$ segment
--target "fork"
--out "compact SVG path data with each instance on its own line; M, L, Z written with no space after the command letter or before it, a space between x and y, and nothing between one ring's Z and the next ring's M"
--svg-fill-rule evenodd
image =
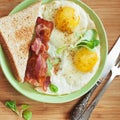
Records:
M102 88L101 90L94 99L91 103L86 109L83 114L79 117L80 118L76 120L88 120L89 119L92 112L97 104L104 93L106 89L107 89L112 81L116 76L120 76L120 59L119 59L118 63L111 68L111 77L109 79ZM120 58L120 54L119 57Z

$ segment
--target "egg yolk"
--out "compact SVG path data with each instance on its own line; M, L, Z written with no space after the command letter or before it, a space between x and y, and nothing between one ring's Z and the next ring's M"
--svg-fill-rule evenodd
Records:
M98 61L98 57L96 52L91 51L86 48L82 48L78 50L75 55L73 60L74 64L79 71L84 72L90 72L93 68L97 62Z
M64 32L71 33L77 26L80 20L79 16L76 16L75 11L73 8L69 7L62 7L58 9L56 14L55 15L55 22L56 28Z

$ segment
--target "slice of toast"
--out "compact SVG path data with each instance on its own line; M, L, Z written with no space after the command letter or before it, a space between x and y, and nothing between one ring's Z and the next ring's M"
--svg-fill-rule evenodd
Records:
M18 80L21 82L25 81L24 80L27 63L28 58L29 54L29 50L30 44L33 38L34 30L36 22L36 20L38 16L40 4L40 2L39 2L13 15L7 16L0 19L0 44L2 44L2 46L7 57L8 57L8 61L10 62L11 68L13 72L13 73L17 79Z

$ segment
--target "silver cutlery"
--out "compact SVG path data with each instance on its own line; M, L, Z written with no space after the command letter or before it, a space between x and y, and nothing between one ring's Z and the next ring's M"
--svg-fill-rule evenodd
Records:
M110 71L111 69L115 64L118 57L120 53L120 49L119 51L120 45L120 36L109 53L108 58L107 56L107 61L103 72L101 76L101 79L97 81L97 82L93 88L85 95L83 99L78 102L78 103L74 108L71 113L70 119L73 120L82 120L81 117L84 116L85 116L86 112L86 107L89 100L96 89L106 77ZM88 109L87 111L89 111Z
M114 65L111 70L111 77L109 79L102 88L101 90L92 102L85 111L82 115L78 120L88 120L89 119L92 112L97 104L104 93L107 88L108 88L110 84L116 76L120 76L120 54L119 57L119 63L118 61L117 65Z

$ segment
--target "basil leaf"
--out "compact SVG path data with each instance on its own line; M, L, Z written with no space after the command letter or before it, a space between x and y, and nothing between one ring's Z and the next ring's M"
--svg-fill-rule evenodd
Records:
M22 110L23 111L27 110L30 106L28 104L24 104L21 106Z
M46 4L53 1L54 0L42 0L41 2L42 6L44 4Z
M82 38L82 40L89 40L87 41L93 40L97 38L97 31L94 29L90 29L92 30L87 30L84 34Z
M94 47L95 47L99 45L100 43L100 41L98 40L94 40L92 41L94 45Z
M16 106L16 102L14 101L6 101L5 104L5 106L9 108L13 111L18 115L19 115L19 113Z
M81 47L85 47L89 49L93 49L101 43L99 42L101 41L97 40L97 31L94 29L90 29L92 30L88 30L82 35L83 37L79 39L81 40L78 40L74 47L80 48Z
M51 74L51 72L50 72L53 66L52 65L50 59L47 59L47 76L50 76Z
M23 112L23 116L24 120L31 120L32 116L32 112L28 110L26 110Z
M61 54L66 48L66 46L61 46L63 47L58 48L56 51L57 54Z
M58 87L56 85L52 84L50 84L49 87L51 91L55 93L58 92Z
M28 110L29 106L28 104L24 104L20 106L20 111L18 111L16 104L16 102L14 101L6 101L5 104L5 106L9 108L13 111L19 116L24 118L26 120L30 120L32 117L32 112ZM19 107L18 106L18 108L19 108Z
M80 47L85 47L89 49L93 49L97 46L98 46L100 42L98 41L100 40L93 40L89 41L85 40L83 41L79 44L77 45L78 49Z

